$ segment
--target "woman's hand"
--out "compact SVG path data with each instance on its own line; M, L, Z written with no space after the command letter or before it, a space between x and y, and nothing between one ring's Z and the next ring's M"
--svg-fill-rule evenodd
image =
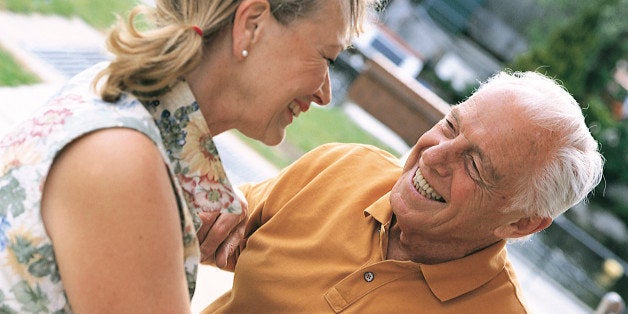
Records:
M206 264L212 264L223 270L233 271L239 252L238 247L243 238L248 208L248 203L239 189L233 188L242 206L243 210L241 214L232 214L216 212L202 212L198 214L203 224L196 234L200 244L201 258L201 263Z

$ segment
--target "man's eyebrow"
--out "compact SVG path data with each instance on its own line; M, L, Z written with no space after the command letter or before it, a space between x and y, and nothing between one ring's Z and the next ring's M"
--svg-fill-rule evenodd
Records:
M488 182L483 182L490 186L494 186L498 181L501 176L497 172L493 166L490 158L480 148L476 143L471 142L472 146L470 150L475 153L479 156L481 162L481 166L484 171L488 176ZM460 117L458 113L459 109L458 106L454 106L451 110L450 113L452 117L455 121L455 124L460 132L463 122Z

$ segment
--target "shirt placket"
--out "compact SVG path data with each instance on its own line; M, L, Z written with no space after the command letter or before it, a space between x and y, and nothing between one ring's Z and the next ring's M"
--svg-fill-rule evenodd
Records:
M385 285L407 276L411 273L419 272L416 268L404 267L398 261L382 261L362 267L346 277L325 293L325 298L332 309L337 313L345 310L357 301Z

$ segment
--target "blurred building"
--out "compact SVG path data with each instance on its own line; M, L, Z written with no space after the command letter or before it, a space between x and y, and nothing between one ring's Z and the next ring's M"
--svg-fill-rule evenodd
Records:
M537 14L534 0L527 0L508 2L493 0L426 0L418 2L409 0L392 0L382 12L382 21L424 57L426 61L431 63L440 79L451 82L452 87L458 91L463 91L485 79L502 68L502 64L511 60L529 48L525 39L520 33L527 25L528 17Z

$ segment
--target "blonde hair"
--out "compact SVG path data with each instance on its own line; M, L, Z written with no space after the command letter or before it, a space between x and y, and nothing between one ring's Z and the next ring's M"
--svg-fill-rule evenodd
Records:
M107 102L116 102L123 91L127 91L144 100L153 98L163 94L182 76L195 68L201 62L204 44L209 44L214 37L224 29L231 26L235 12L240 3L240 0L157 0L155 9L140 5L132 10L126 22L120 19L110 32L106 42L109 51L115 56L109 66L98 74L93 83L95 88L102 78L107 78L99 88L100 97ZM333 0L269 0L271 11L277 20L286 25L307 16L318 9L321 1L335 1ZM356 36L361 32L368 5L372 0L350 0L350 36ZM136 18L141 15L146 16L151 26L148 31L140 31L135 24ZM199 27L203 33L202 37L194 31L193 26Z

